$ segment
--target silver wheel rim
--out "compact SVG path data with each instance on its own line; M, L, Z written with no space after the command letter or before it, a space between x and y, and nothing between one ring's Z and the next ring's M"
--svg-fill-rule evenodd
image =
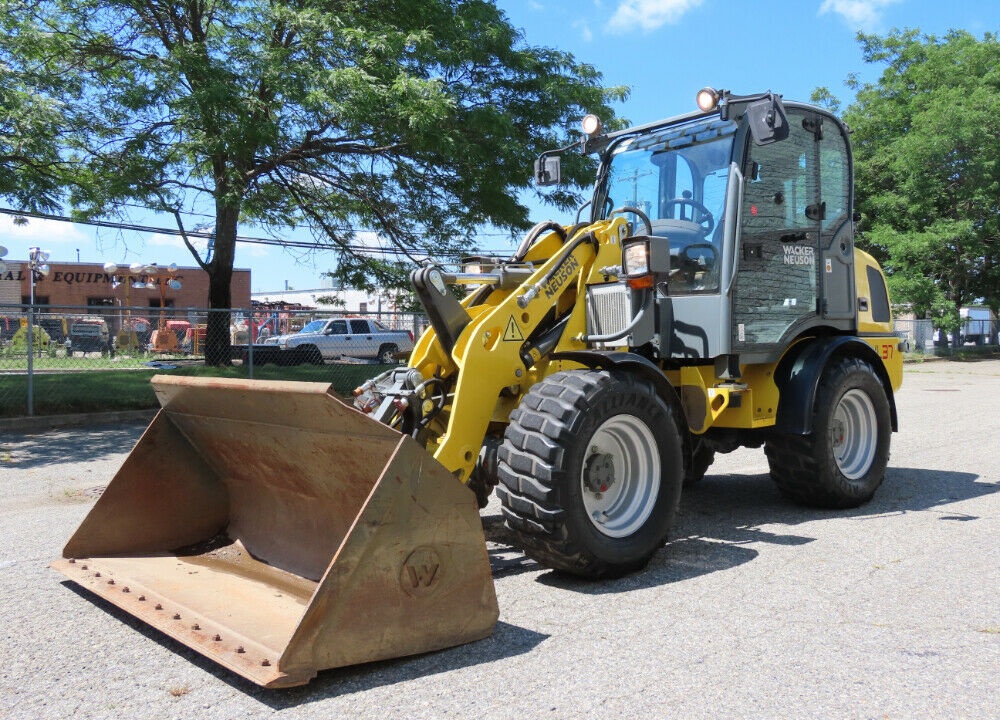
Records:
M875 408L869 396L860 389L851 389L842 396L835 410L829 432L832 450L839 471L848 479L855 480L865 475L870 469L876 453L877 441L877 424Z
M661 475L661 463L657 445L652 433L646 424L635 416L623 414L611 418L602 423L589 442L580 478L584 507L593 525L604 535L615 538L625 537L638 531L650 517L657 498Z

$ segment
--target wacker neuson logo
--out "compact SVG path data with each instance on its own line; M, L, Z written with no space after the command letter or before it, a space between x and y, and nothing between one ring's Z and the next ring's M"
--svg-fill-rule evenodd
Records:
M789 265L809 265L814 263L814 248L810 246L786 245L782 248L784 252L783 263Z
M572 276L579 267L579 262L573 254L566 258L553 276L545 284L543 289L547 298L550 298L559 291L565 282Z

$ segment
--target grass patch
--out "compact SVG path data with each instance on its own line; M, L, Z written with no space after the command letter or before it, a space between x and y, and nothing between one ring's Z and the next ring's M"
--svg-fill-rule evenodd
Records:
M74 372L45 372L34 375L33 402L35 415L43 415L152 409L159 406L149 380L155 374L163 374L204 377L247 378L247 369L238 365L227 367L207 367L203 365L190 365L168 370L151 368L78 370ZM391 367L386 365L333 364L318 366L309 365L289 366L255 366L253 379L306 381L331 383L337 393L346 398L361 382ZM27 374L5 374L0 376L0 417L15 417L27 414Z
M78 353L72 357L68 357L63 354L51 355L47 354L37 355L32 358L32 363L34 371L77 371L107 369L136 369L143 368L146 362L156 358L140 355L117 355L113 357L103 357L98 353L91 353L85 354ZM0 355L0 371L25 371L27 367L27 357L22 353L18 355Z

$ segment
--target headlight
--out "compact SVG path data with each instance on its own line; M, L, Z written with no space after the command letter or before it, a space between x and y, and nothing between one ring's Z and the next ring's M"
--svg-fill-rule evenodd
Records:
M623 245L623 271L629 286L634 289L648 288L653 286L653 275L650 269L648 240L642 239Z

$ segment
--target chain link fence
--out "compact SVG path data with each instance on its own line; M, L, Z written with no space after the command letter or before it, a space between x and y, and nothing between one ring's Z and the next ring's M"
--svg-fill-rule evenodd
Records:
M362 314L330 310L295 310L261 307L224 310L106 306L36 306L0 304L0 417L107 411L158 406L148 379L157 372L224 377L298 380L330 382L339 393L347 395L362 381L407 358L413 344L428 324L423 314L386 312Z
M921 353L941 353L949 349L959 349L975 346L997 346L998 322L994 319L972 319L964 318L958 333L948 333L934 329L932 319L895 319L894 329L899 337L903 351Z
M345 397L364 380L404 360L427 325L426 317L418 313L377 312L362 314L331 310L302 310L268 306L224 310L107 306L33 306L0 303L0 417L11 417L157 407L149 379L158 372L243 378L282 379L329 382ZM897 319L894 326L905 352L933 353L954 342L934 329L930 319ZM996 320L969 322L962 339L967 344L996 343Z
M900 338L900 346L904 352L932 352L935 333L931 319L895 319L894 324L894 330Z

